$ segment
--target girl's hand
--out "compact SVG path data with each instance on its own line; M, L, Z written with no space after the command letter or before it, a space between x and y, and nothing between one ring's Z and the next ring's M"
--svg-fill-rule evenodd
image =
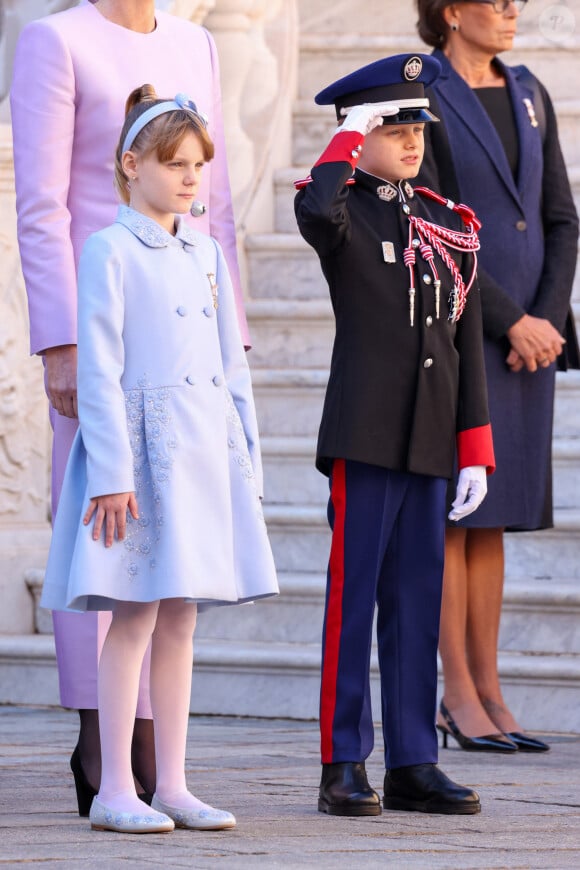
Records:
M122 541L126 534L126 527L127 509L135 520L139 518L138 505L134 492L126 492L99 496L90 500L89 506L82 521L87 526L94 513L95 517L92 536L94 541L98 541L104 524L105 530L105 547L111 547L114 541L116 532L117 540Z

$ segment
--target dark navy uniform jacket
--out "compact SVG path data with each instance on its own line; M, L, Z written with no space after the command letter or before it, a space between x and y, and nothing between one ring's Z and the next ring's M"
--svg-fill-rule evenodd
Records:
M403 260L403 248L408 245L409 225L405 209L430 221L464 231L461 219L443 206L423 200L406 181L398 185L390 202L380 198L376 191L387 183L357 169L354 185L347 185L362 135L346 132L337 134L312 171L312 180L296 195L295 208L300 232L318 254L329 288L336 321L336 333L317 449L317 468L328 475L333 458L351 459L400 471L451 478L457 446L460 467L475 465L494 466L482 345L481 312L477 282L471 287L463 314L455 325L448 320L448 297L453 285L452 276L437 254L434 262L442 282L440 316L436 318L434 286L423 279L432 272L417 252L414 326L409 325L409 271ZM467 284L473 270L473 254L452 252ZM385 262L382 243L391 242L395 262Z

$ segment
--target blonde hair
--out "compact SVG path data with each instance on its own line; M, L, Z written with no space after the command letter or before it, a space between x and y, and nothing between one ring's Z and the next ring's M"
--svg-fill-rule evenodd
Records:
M140 131L131 145L130 150L138 155L145 156L154 152L161 163L172 159L185 135L189 132L193 132L199 140L202 147L203 158L207 162L214 157L214 145L202 121L191 111L176 108L153 119ZM127 99L125 109L125 120L115 153L114 176L115 186L123 202L129 203L129 180L122 167L123 145L126 135L135 121L147 110L156 104L169 101L158 97L153 85L145 84L132 91Z

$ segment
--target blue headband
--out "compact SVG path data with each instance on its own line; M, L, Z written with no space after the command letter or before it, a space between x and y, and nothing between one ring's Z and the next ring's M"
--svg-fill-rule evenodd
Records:
M161 102L154 105L142 113L131 126L123 142L122 154L130 149L138 135L147 124L157 117L163 114L182 110L190 112L199 120L204 127L207 127L208 123L207 117L198 111L196 104L183 93L180 93L175 96L174 100Z

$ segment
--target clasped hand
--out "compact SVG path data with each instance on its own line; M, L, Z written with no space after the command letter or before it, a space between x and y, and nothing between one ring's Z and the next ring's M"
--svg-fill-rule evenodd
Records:
M482 502L487 492L487 475L485 466L473 466L460 469L456 490L456 496L452 504L452 509L448 515L448 519L456 521L465 517L474 512Z
M520 372L524 367L530 372L536 372L539 367L548 368L562 352L565 340L547 319L541 318L526 314L519 319L506 333L511 345L510 351L506 359L506 363L512 372Z
M127 509L135 520L139 518L137 501L134 492L121 493L98 496L90 500L89 506L83 518L83 524L87 526L93 516L95 516L92 535L94 541L98 541L104 525L105 533L105 547L111 547L116 537L120 541L124 540L126 535Z

